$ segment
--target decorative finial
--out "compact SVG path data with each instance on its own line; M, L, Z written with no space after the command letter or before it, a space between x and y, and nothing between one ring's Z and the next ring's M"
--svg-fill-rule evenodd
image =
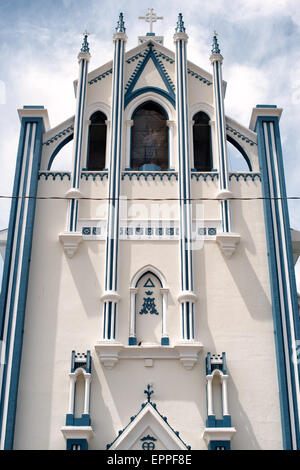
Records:
M89 54L89 45L87 40L89 33L86 31L83 33L84 37L81 49L81 52L88 52Z
M117 24L116 31L117 33L122 32L120 33L125 33L126 31L125 25L123 17L123 13L121 12L119 16L119 19Z
M147 388L147 390L144 390L144 392L147 396L147 402L149 402L150 404L151 399L151 395L154 393L152 389L151 391L151 387L148 383Z
M179 13L178 18L177 24L175 30L176 33L181 33L181 32L185 33L185 28L183 20L183 16L182 13Z
M220 50L217 38L217 33L218 32L214 31L213 41L212 48L212 54L220 54Z

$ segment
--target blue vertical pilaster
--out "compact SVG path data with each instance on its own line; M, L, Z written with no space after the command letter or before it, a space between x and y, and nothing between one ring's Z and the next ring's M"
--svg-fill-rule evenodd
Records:
M215 32L213 39L212 55L209 57L213 67L213 86L215 110L216 130L216 134L219 168L219 179L220 191L224 193L224 192L228 191L228 179L227 156L226 131L226 126L224 106L224 95L223 91L222 68L223 56L221 55L219 46L217 40L216 34ZM230 214L230 202L224 198L220 201L221 207L223 231L228 233L231 231Z
M181 13L180 13L175 31L174 40L176 47L176 81L177 85L176 96L178 143L179 173L180 233L180 251L181 273L181 289L182 291L180 300L181 304L182 326L182 338L185 340L194 340L194 309L195 295L193 292L193 271L192 248L192 215L190 199L190 173L189 150L188 117L187 80L187 67L186 46L188 39L185 29Z
M300 339L299 324L299 315L290 229L285 183L279 124L279 120L282 110L275 106L259 105L253 109L250 127L258 133L258 151L263 185L262 185L268 253L274 327L281 411L283 439L284 449L300 449L299 418L299 361L297 361L297 347Z
M89 46L87 40L88 34L84 32L84 38L81 50L78 55L79 69L79 74L77 88L76 109L74 125L74 136L73 159L72 184L72 191L74 192L79 191L81 165L82 145L84 125L84 120L87 82L88 64L90 59ZM70 199L68 230L71 232L76 232L77 228L78 208L78 198Z
M21 120L21 126L11 209L8 233L8 237L5 260L0 301L0 314L1 340L4 351L4 365L1 365L1 373L0 382L1 386L0 405L0 449L13 449L14 431L22 348L24 322L27 296L28 281L36 200L37 189L42 147L42 137L46 126L48 130L48 113L43 107L32 106L26 106L18 112Z
M122 144L123 109L124 105L124 74L125 52L125 44L127 39L125 26L122 13L120 13L118 24L113 38L114 44L114 53L112 87L112 112L111 135L110 161L109 176L109 196L107 226L106 248L105 271L105 293L102 298L104 302L103 331L103 340L114 340L116 335L117 302L119 297L117 293L118 283L118 255L119 233L119 207L120 185L121 156Z

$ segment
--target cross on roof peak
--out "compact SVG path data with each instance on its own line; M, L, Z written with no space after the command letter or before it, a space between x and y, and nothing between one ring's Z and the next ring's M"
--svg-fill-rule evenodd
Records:
M153 23L157 21L157 20L161 20L164 18L161 16L157 16L157 14L155 13L153 8L148 8L148 12L144 15L146 16L139 16L138 19L142 19L151 24L149 25L150 29L149 32L152 33L153 33Z

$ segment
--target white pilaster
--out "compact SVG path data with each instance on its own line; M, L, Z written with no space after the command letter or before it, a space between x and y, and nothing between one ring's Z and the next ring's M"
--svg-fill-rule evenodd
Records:
M186 45L188 39L182 18L182 14L180 13L178 19L174 40L176 47L176 99L178 142L179 178L180 230L180 252L181 274L181 291L193 293L193 271L192 250L191 246L192 240L192 227L190 197L191 193L190 187L190 183L189 140L188 97L187 99L187 68ZM194 298L192 297L181 302L182 340L194 340Z
M119 233L119 207L120 185L121 160L122 142L123 111L124 103L124 70L125 44L127 39L122 12L119 17L118 25L115 33L113 37L114 45L114 55L112 89L112 110L111 133L110 155L109 176L109 191L108 214L106 244L105 279L105 292L117 296L118 282L118 255ZM112 298L105 298L104 303L103 326L103 340L114 341L116 333L117 309L117 305L118 299Z

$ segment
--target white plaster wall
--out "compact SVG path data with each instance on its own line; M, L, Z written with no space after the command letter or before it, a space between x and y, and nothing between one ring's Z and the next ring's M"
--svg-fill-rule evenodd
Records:
M201 435L205 427L206 413L205 358L207 352L226 352L229 372L229 409L237 432L232 445L233 449L282 449L282 443L273 327L263 209L261 201L232 201L232 229L241 234L241 241L233 258L225 259L215 241L206 241L203 248L193 252L195 292L198 298L195 310L196 340L203 342L203 350L192 372L185 370L178 360L155 360L153 367L145 367L144 360L120 360L112 370L103 369L95 353L94 345L102 336L102 322L103 306L101 299L104 289L105 241L83 241L73 259L66 258L57 235L66 228L68 201L38 200L36 212L24 332L24 338L14 444L15 449L65 449L65 442L60 430L64 424L68 406L71 351L84 352L89 349L92 355L91 415L94 438L90 444L90 449L102 449L116 437L118 431L128 424L131 416L137 412L145 398L143 392L148 383L153 384L158 409L192 449L206 449ZM164 274L169 288L167 318L167 331L172 345L181 338L179 304L177 299L180 289L179 241L119 241L119 293L121 297L118 310L117 329L117 340L128 345L130 305L130 284L133 277L143 266L151 264ZM133 179L129 181L127 177L121 183L121 194L133 198L178 198L178 181ZM97 83L88 87L87 107L101 101L110 107L112 74ZM212 88L189 76L189 94L190 106L203 101L212 105ZM261 196L261 182L249 180L230 181L230 188L235 196ZM218 180L197 181L193 178L191 182L192 198L214 198L218 190ZM80 187L85 196L107 198L108 180L83 180ZM40 180L38 195L64 195L71 183L65 177L64 181ZM99 201L80 201L79 218L99 218ZM204 201L204 217L210 220L220 220L220 210L218 201ZM123 165L125 161L125 142L123 142ZM137 213L130 216L136 219L140 217ZM168 71L175 67L167 64ZM107 214L104 206L103 217Z
M282 446L268 269L262 206L261 201L234 202L232 221L234 229L241 234L241 242L232 259L225 259L214 241L205 242L204 249L194 252L195 291L198 297L196 308L196 339L203 343L204 349L197 364L192 371L185 370L178 360L154 360L154 367L145 367L143 360L120 360L113 370L109 371L101 366L93 348L96 341L102 338L102 303L100 299L104 289L104 241L84 241L73 259L66 258L58 239L58 233L65 228L66 201L38 201L37 207L30 274L16 425L15 448L63 449L66 445L59 429L64 425L68 404L70 362L72 349L81 352L91 349L93 363L91 401L91 417L95 436L90 445L91 449L104 448L129 421L130 417L138 411L144 398L143 391L147 383L152 383L155 391L153 398L161 412L192 448L204 449L205 445L201 438L206 419L205 358L207 351L216 352L226 351L230 376L229 389L229 406L237 433L233 441L233 449L278 449ZM179 249L177 241L121 241L119 253L119 292L121 296L118 316L117 339L124 344L128 342L130 305L129 288L131 279L142 266L152 264L164 274L170 290L167 317L167 330L172 344L180 339L180 320L177 296L179 292ZM232 191L243 196L260 195L260 182L245 181L231 182ZM69 181L40 181L39 194L64 194ZM193 183L193 191L197 194L210 194L215 190L215 182L200 181ZM102 185L88 180L84 185L97 193ZM166 190L163 184L155 184L155 195L163 195ZM143 183L136 184L125 182L143 194ZM208 213L212 214L214 209L209 208Z

